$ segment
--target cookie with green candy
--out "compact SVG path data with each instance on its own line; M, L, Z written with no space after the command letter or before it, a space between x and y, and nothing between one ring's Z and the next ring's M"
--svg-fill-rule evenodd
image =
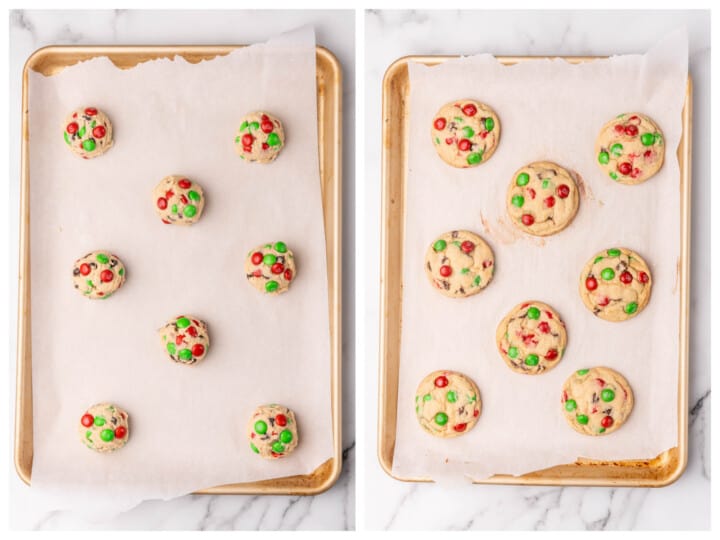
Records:
M99 403L88 408L84 414L79 418L78 427L78 433L81 441L89 448L98 452L103 453L116 451L127 444L129 436L129 416L124 410L110 403Z
M170 175L162 179L154 189L152 197L155 209L164 224L191 225L200 219L205 203L205 199L202 188L199 184L182 175Z
M63 128L63 138L65 143L74 154L84 159L90 159L101 155L113 146L113 132L112 125L106 114L94 107L84 107L76 110L69 114L65 121Z
M449 297L458 298L470 296L478 293L488 285L494 274L494 259L492 250L484 240L477 234L464 230L446 232L435 238L427 249L425 260L425 272L431 284L441 293Z
M74 288L89 299L107 299L124 284L126 277L125 267L118 257L107 250L89 252L75 262L73 268L73 280Z
M474 167L486 162L493 154L498 144L500 136L500 122L495 112L487 105L471 99L464 99L451 102L443 105L433 118L431 129L431 141L441 159L453 167L462 168Z
M441 370L430 373L420 383L415 394L414 403L416 415L419 423L423 430L432 435L443 438L455 437L466 433L474 427L480 416L482 407L479 390L475 382L465 375L454 371Z
M293 452L298 445L299 440L298 433L298 428L294 412L285 406L277 404L266 404L256 408L248 424L248 437L251 450L262 457L268 459L282 458Z
M244 160L249 162L268 163L274 161L285 145L285 136L283 126L279 119L264 111L251 112L241 119L234 141L236 153Z
M210 341L207 325L203 320L191 315L181 315L172 319L158 331L163 349L172 361L182 364L191 365L203 360L208 353Z
M248 281L259 291L269 294L278 294L287 291L296 276L295 260L292 252L284 242L278 241L259 246L248 253L245 263L245 270Z

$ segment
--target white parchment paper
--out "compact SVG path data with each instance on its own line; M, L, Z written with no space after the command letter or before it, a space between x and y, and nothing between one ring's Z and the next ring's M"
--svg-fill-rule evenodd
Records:
M627 55L573 66L561 60L534 61L506 67L487 54L449 61L434 67L410 63L410 120L403 285L403 322L397 428L393 472L403 477L426 477L449 481L464 476L480 480L498 472L517 475L586 457L601 459L638 459L652 457L677 444L677 405L679 301L677 283L680 220L678 148L687 75L687 36L676 31L643 55ZM525 163L548 159L580 174L585 191L575 220L566 230L542 240L519 233L506 217L505 194L513 173ZM578 293L579 276L586 261L598 251L615 246L631 247L648 261L653 275L652 298L643 313L627 322L611 323L595 317L583 304ZM569 340L565 355L558 367L540 376L523 376L508 369L495 347L495 327L510 309L522 300L543 300L558 310L567 327ZM606 437L585 437L571 429L562 415L560 401L561 385L574 370L602 364L625 374L635 394L635 409L623 428ZM665 134L667 146L663 170L641 186L626 186L615 183L598 168L593 144L603 124L623 112L642 112L655 119ZM445 102L468 97L487 103L497 112L503 129L498 149L488 162L472 169L454 169L438 158L431 142L430 126L436 112ZM425 250L438 235L452 229L466 229L480 233L495 251L496 271L492 283L479 294L466 299L445 298L431 287L423 270ZM436 369L458 370L473 378L480 388L483 410L477 426L464 436L446 440L432 437L419 429L414 410L414 393L422 377Z
M125 508L147 498L168 498L215 485L308 473L332 456L329 331L325 241L318 163L314 32L307 27L196 65L182 59L150 61L122 71L104 57L71 67L49 78L32 72L29 79L31 207L32 320L34 436L33 489L62 494L62 506ZM266 461L251 452L245 430L255 406L270 402L284 403L297 413L300 446L285 459ZM286 242L297 258L297 278L288 293L274 297L259 293L246 280L243 265L246 254L257 245L278 240ZM207 201L201 221L190 227L164 226L155 212L151 189L167 174L184 174L203 185ZM268 110L283 120L287 141L278 159L269 165L247 163L234 154L233 141L242 115L258 109ZM106 301L89 301L72 289L72 262L95 248L113 251L125 262L129 276L121 291ZM78 440L77 423L87 406L102 401L110 401L130 412L130 441L122 450L107 456L90 451ZM113 121L115 144L104 156L86 161L76 158L66 147L61 134L67 112L88 104L104 110ZM156 332L170 317L189 313L208 321L211 343L206 361L191 368L171 362L164 353Z

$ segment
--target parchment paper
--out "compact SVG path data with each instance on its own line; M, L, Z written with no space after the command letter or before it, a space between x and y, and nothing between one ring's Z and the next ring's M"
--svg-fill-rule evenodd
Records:
M433 68L410 63L410 121L403 287L403 320L397 429L393 472L404 477L431 477L436 480L457 481L461 475L480 480L496 473L517 475L586 457L601 459L650 458L677 444L678 325L679 321L677 270L679 255L679 169L676 153L681 133L681 115L687 79L687 38L684 31L671 34L644 55L629 55L573 66L561 60L525 62L508 68L486 54L449 61ZM546 158L580 174L585 189L576 218L567 229L544 240L518 233L507 217L504 197L513 173L524 164ZM629 321L614 324L595 317L583 304L578 293L579 276L586 261L598 251L615 246L629 247L645 257L653 274L652 298L644 311ZM540 376L524 376L510 371L496 349L495 330L509 309L525 300L545 301L558 310L568 329L568 347L560 365ZM572 430L562 415L560 401L561 385L574 370L602 364L625 374L635 394L635 407L625 426L607 437L587 437ZM602 126L618 114L631 111L647 113L662 127L667 145L664 167L654 178L639 186L619 185L604 175L595 162L594 142ZM437 157L430 138L431 120L444 102L473 97L494 107L503 128L498 149L488 162L472 169L454 169ZM492 283L479 294L465 299L446 298L432 289L423 270L425 250L438 234L457 228L479 232L495 250L496 270ZM473 378L479 386L484 410L475 428L462 437L446 440L432 437L419 428L413 407L416 387L425 374L437 369L457 370Z
M128 507L146 498L168 498L211 486L308 473L332 456L329 332L326 257L317 145L315 44L313 30L307 27L196 65L182 59L150 61L122 71L104 57L73 66L51 77L30 73L32 336L34 427L33 489L62 495L61 505L88 508ZM284 403L297 413L300 446L285 459L266 461L251 452L245 430L255 406L270 402ZM283 239L297 256L297 278L289 292L272 298L258 292L246 280L243 266L246 254L259 244ZM185 174L202 184L208 200L201 221L190 227L163 225L155 211L151 192L156 183L167 174ZM286 147L274 163L265 165L244 162L234 152L233 141L242 115L257 109L266 109L284 121ZM101 157L84 162L66 148L61 134L67 112L88 104L106 111L114 125L115 146ZM130 413L130 441L121 451L104 455L90 451L77 439L77 421L89 405L110 400ZM72 265L77 258L94 249L108 249L123 259L129 275L123 288L106 301L84 299L72 286ZM204 363L190 367L172 363L163 352L156 330L172 317L190 312L209 324L211 346Z

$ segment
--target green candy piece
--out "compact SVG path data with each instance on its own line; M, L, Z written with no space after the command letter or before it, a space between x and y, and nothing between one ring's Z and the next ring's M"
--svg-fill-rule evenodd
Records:
M601 278L607 281L611 280L615 277L615 273L613 269L608 267L604 268L601 272Z
M113 430L109 429L105 429L101 431L100 436L103 441L107 442L111 442L114 438L114 434Z
M455 118L454 116L454 120L457 122L461 122L460 123L464 122L464 119L462 117L456 116Z
M275 255L271 254L265 254L263 258L263 263L268 266L271 266L276 262L277 258Z
M447 246L447 244L445 240L439 239L433 244L433 248L435 252L443 251Z
M598 162L602 164L608 164L609 162L609 153L604 151L599 153L598 158Z
M250 446L253 452L257 454L259 454L259 449L252 443L250 443Z
M493 118L489 117L487 118L486 118L484 123L485 127L485 129L489 132L493 130L495 125Z
M182 329L188 327L190 324L190 319L186 317L181 317L176 320L176 324L178 328Z
M431 400L432 398L431 394L428 393L423 396L423 401L425 401L426 402Z
M528 174L523 172L524 173L521 173L517 176L516 181L517 186L522 186L520 187L527 185L529 182L529 176Z
M615 396L615 392L611 389L608 388L601 391L601 399L605 402L610 402L614 400Z
M272 444L272 451L279 454L285 451L285 446L279 441L277 441Z
M180 359L184 361L188 361L192 359L192 353L190 349L184 348L179 351L178 355Z
M513 359L517 357L518 353L518 351L517 347L513 346L512 346L508 348L508 356Z
M250 131L253 131L259 129L260 125L258 122L251 122L249 125Z
M186 205L183 210L183 214L188 218L191 218L196 215L197 211L197 210L196 206L192 205Z
M175 355L176 351L176 347L174 343L171 342L167 344L167 350L171 355Z
M524 204L524 197L521 195L514 195L511 199L511 203L515 206L519 208L521 208Z
M481 162L482 160L482 152L473 152L467 156L467 163L471 165L473 165Z
M200 196L196 191L192 190L191 189L188 193L188 197L192 200L197 201L199 201L201 197Z
M617 174L614 172L610 172L609 175L613 180L617 180Z
M583 425L585 425L588 423L589 419L587 415L578 415L576 416L576 420L579 424Z
M109 258L106 255L102 254L97 254L96 258L97 262L104 264L106 264L109 262Z
M266 282L265 286L266 292L273 292L277 290L279 285L277 281L271 280L267 282Z
M614 143L610 148L610 153L617 157L621 156L623 151L623 145L619 143Z
M257 434L264 435L267 431L267 426L266 422L262 420L258 420L254 425L254 430Z
M481 276L479 275L477 275L473 281L474 285L477 286L480 284L481 280Z
M468 268L462 268L461 270L461 274L466 274L470 272L470 269Z
M279 136L275 133L270 133L268 136L267 140L267 144L270 146L276 146L280 145L280 140Z
M542 187L543 189L547 189L550 185L550 180L546 179L542 181Z
M71 142L68 136L67 132L63 132L65 142L69 145L71 144Z
M236 144L240 142L240 137L238 136L235 137L235 142Z
M106 421L104 417L100 416L96 416L94 419L94 425L99 427L105 425Z
M448 419L448 415L442 412L439 412L435 415L434 419L435 423L441 426L443 426L447 423Z
M577 408L577 404L575 400L573 399L568 399L565 403L565 407L566 411L571 412Z
M465 126L462 130L463 135L465 138L469 138L474 136L475 134L474 130L469 126Z
M92 440L91 438L92 432L91 430L87 430L85 435L87 440L91 442L92 444Z
M606 430L606 428L602 427L598 429L598 433L604 433Z
M281 442L286 444L290 443L293 439L293 436L291 431L287 430L284 430L280 433L279 438Z
M178 208L176 204L173 204L171 208L172 213L178 213Z
M455 403L457 400L457 396L456 392L451 390L447 392L446 397L447 401L451 403Z
M124 268L120 268L118 271L118 274L121 276L125 275L124 274Z
M656 139L655 135L651 133L644 133L641 137L641 141L644 146L651 146L655 143L655 139Z
M439 145L440 143L440 139L436 137L435 139L435 143Z
M97 123L94 119L91 123L91 128L94 128L96 125Z
M638 308L638 304L635 302L631 302L624 307L624 310L626 314L632 314L636 312Z
M535 366L539 363L539 359L538 355L534 354L529 354L525 359L524 361L526 365L531 366Z
M94 140L93 139L90 139L83 141L82 145L84 150L88 152L92 151L96 148L96 144Z
M581 376L587 374L589 371L589 369L581 369L576 371L576 374Z
M285 243L281 242L276 242L274 245L275 252L276 251L280 253L286 253L287 251L287 247Z
M595 264L599 262L605 258L603 256L599 256L595 258L593 264Z
M239 129L241 131L242 131L248 128L248 124L249 125L247 121L244 121L241 125Z
M610 248L612 249L608 249L607 252L608 256L615 257L619 256L621 255L621 251L619 249L615 248Z
M530 319L535 320L539 319L540 315L540 311L537 307L531 306L527 311L527 317Z
M84 125L78 130L77 134L79 138L82 138L86 132L86 129Z

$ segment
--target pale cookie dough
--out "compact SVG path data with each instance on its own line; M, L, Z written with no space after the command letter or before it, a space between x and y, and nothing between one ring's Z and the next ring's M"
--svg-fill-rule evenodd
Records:
M612 369L604 367L577 370L564 383L561 401L565 417L569 424L578 432L587 435L606 435L618 429L627 419L633 408L633 393L626 379L620 374Z
M642 311L650 299L652 284L650 271L644 260L634 252L625 248L611 248L598 253L585 266L580 277L579 292L585 306L600 318L614 322L628 320Z
M112 147L113 143L111 122L103 112L93 107L87 107L75 110L66 119L63 132L64 140L74 154L84 159L89 159L99 156Z
M153 191L153 199L156 210L164 224L192 225L200 219L205 204L205 200L201 186L182 175L171 175L162 179Z
M115 451L125 446L129 437L129 417L125 411L110 403L101 403L89 407L78 423L78 431L81 441L89 448L102 453Z
M501 355L509 367L515 372L533 375L542 373L555 367L561 360L567 344L567 334L564 324L555 310L544 302L530 301L515 306L501 322L496 330L496 342Z
M455 167L462 168L474 167L488 160L494 152L498 144L500 136L500 123L496 114L489 106L474 100L466 99L445 104L434 117L431 129L432 142L443 161Z
M599 166L611 179L624 184L638 184L647 180L660 170L664 161L665 146L663 134L655 122L645 115L638 113L626 113L618 116L603 126L597 139L595 147L595 153Z
M291 283L295 279L296 273L294 258L293 254L284 242L278 242L261 245L249 252L245 264L245 270L247 278L252 285L260 291L271 294L278 294L287 291Z
M254 412L248 426L248 435L251 450L264 458L280 458L286 456L295 450L299 442L297 422L293 411L283 405L273 404L259 406Z
M109 297L122 286L126 278L126 271L124 265L117 256L107 251L95 251L85 255L74 263L73 272L73 279L74 287L81 293L91 299L105 299Z
M235 151L243 159L250 162L269 163L276 158L284 146L285 138L283 127L278 119L266 112L258 111L246 115L242 120L235 139Z
M468 231L461 230L448 232L436 238L427 250L425 261L425 271L432 285L445 295L453 298L465 297L478 293L490 283L494 273L494 257L491 249L480 236Z
M443 370L434 372L426 376L418 386L415 397L415 407L417 418L422 428L432 435L444 438L454 437L467 432L473 428L477 422L481 412L481 403L479 390L475 383L469 378L461 373Z
M165 326L158 331L164 349L171 359L175 362L189 365L194 364L204 359L209 349L210 342L207 324L195 316L189 315L181 315L168 322Z

